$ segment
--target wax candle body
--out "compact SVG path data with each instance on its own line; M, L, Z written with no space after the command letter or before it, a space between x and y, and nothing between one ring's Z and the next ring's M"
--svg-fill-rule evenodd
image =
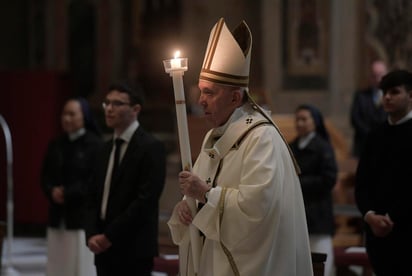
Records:
M181 58L175 58L171 60L171 69L180 69L182 68L181 63Z

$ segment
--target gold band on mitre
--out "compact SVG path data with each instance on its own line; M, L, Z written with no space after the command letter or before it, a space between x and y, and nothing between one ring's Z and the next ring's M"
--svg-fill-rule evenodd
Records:
M200 79L225 85L247 87L249 82L249 73L251 53L252 43L252 38L250 30L244 20L235 28L233 32L230 32L225 23L222 17L214 26L211 31L205 56L199 78Z
M217 83L224 85L227 85L244 87L248 86L249 78L248 76L239 76L221 73L220 72L212 71L206 69L202 69L200 75L200 79Z

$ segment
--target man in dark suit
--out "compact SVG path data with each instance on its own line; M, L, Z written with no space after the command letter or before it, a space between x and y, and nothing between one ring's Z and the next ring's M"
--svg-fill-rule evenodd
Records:
M103 103L106 125L114 130L114 138L106 143L101 153L90 189L90 196L86 226L87 244L91 251L95 253L95 263L98 276L137 275L146 275L150 276L153 265L153 257L158 254L158 223L159 199L164 185L166 165L164 145L142 129L137 119L142 107L142 95L124 84L114 84L110 88Z
M382 92L379 88L378 85L383 75L387 74L387 66L382 60L376 60L371 63L370 68L370 83L368 87L364 89L355 92L352 103L350 114L350 122L354 131L352 155L358 159L363 148L367 136L369 132L384 121L387 116L383 109L381 101L382 96Z

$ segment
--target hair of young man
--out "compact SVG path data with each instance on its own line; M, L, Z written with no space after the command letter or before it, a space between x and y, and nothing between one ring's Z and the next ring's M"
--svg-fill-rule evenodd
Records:
M144 92L140 85L133 87L128 83L126 82L115 82L109 86L109 92L115 90L119 92L127 94L129 96L130 104L131 105L137 105L135 104L143 105L144 101Z

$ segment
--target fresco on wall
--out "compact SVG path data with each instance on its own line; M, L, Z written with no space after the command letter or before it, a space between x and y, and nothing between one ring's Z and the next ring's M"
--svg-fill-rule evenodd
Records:
M284 0L283 3L283 58L284 72L283 85L285 89L326 89L327 85L329 60L329 6L328 1L318 0Z
M380 53L384 53L386 58L390 64L396 67L411 69L412 59L412 2L403 0L393 0L389 1L381 0L377 0L373 1L368 1L367 9L369 22L368 27L368 35L374 37L373 43L368 44Z

